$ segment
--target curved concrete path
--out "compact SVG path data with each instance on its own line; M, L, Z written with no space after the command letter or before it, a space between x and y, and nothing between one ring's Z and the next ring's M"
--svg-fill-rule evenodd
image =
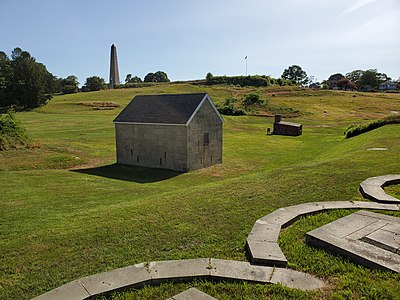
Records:
M60 300L89 299L99 295L105 294L129 288L139 288L147 284L159 284L165 281L190 281L194 279L199 279L237 281L246 281L265 284L270 283L278 283L293 288L297 288L305 290L312 290L321 288L325 286L324 282L312 275L290 269L269 267L252 265L247 262L209 258L196 259L161 261L147 263L143 263L85 277L66 284L33 299L40 300L46 300L55 299Z
M210 258L163 261L143 263L89 276L73 281L34 298L36 300L60 299L58 300L88 299L98 295L106 294L124 289L141 287L146 284L159 284L164 281L189 281L195 279L246 281L257 283L280 283L288 287L309 290L321 289L325 286L324 282L313 275L286 268L287 261L277 242L281 229L290 225L304 215L335 209L367 209L400 211L400 200L385 194L382 188L386 185L400 183L400 175L386 175L388 176L373 177L366 180L360 185L360 191L366 197L376 197L376 201L398 203L394 204L354 201L311 202L278 209L256 221L246 241L246 245L252 264L247 262ZM375 188L379 186L383 193ZM388 200L387 196L393 198Z
M383 188L389 185L396 184L400 183L400 174L392 174L388 175L373 177L369 178L362 182L359 189L361 193L364 197L374 201L385 203L400 203L400 200L385 193Z
M277 242L279 235L281 229L290 225L304 215L335 209L370 209L383 210L400 211L400 204L386 204L371 202L334 201L330 202L314 202L302 204L281 208L257 220L254 225L246 241L246 246L252 263L262 265L286 267L287 261Z
M360 190L363 196L382 203L371 202L351 201L315 202L302 204L281 208L257 220L252 229L246 241L246 246L252 263L254 264L283 267L287 266L287 260L277 242L281 229L290 225L304 215L335 209L370 209L400 211L400 200L391 196L386 194L382 188L388 185L400 183L400 174L395 174L369 178L360 184Z

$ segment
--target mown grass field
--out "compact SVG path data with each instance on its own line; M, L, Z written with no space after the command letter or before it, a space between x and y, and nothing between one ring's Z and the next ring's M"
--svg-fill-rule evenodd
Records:
M77 278L141 262L171 259L209 257L228 259L247 260L244 247L246 238L256 220L280 207L313 201L363 200L358 191L358 184L368 177L400 172L400 125L389 125L350 139L343 139L343 133L349 124L366 122L400 111L400 94L361 93L272 88L259 89L262 97L273 105L290 107L300 110L301 116L292 120L303 124L303 137L266 136L266 127L272 127L272 118L244 116L240 117L225 117L223 155L223 165L184 174L163 170L152 170L115 165L115 156L113 119L136 94L151 93L207 92L215 102L221 102L228 96L240 97L254 89L223 86L194 86L186 84L171 84L145 88L105 91L57 96L45 107L16 114L33 138L42 145L40 149L0 152L0 299L28 299ZM305 232L352 212L336 211L303 218L281 234L280 243L291 267L312 273L329 281L329 288L316 292L302 292L274 285L196 282L189 284L167 284L113 295L114 299L165 299L193 285L215 297L223 299L310 299L396 299L400 298L400 276L367 269L305 244ZM81 104L92 101L112 101L122 105L114 110L97 110ZM388 151L370 151L376 147L387 147ZM398 187L392 186L390 192L398 195Z

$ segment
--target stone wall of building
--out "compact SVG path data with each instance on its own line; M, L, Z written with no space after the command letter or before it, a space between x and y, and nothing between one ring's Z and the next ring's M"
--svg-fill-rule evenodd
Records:
M188 126L188 132L187 130L188 140L187 150L188 156L188 170L194 170L222 163L222 122L208 101L205 101L203 105L194 117ZM208 136L208 144L207 141L207 134Z
M166 125L144 124L120 124L115 124L116 132L116 136L117 162L123 164L147 167L171 169L184 172L188 171L187 166L187 128L183 125Z
M274 125L273 134L277 135L281 135L298 136L302 135L302 126L300 125L293 125L283 122L279 122L281 123L274 123Z

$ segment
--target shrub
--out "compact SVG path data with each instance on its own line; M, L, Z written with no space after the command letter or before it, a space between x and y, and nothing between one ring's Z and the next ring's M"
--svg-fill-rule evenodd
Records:
M27 147L29 146L29 141L30 141L25 128L15 119L14 113L11 109L6 113L0 115L0 150L6 150L14 148Z
M248 113L243 109L234 107L233 105L225 105L221 107L217 107L218 110L221 114L226 115L238 116L242 115L246 115Z
M228 106L238 102L238 99L237 99L233 97L229 97L225 99L224 104L224 105L228 105Z
M218 106L217 108L220 113L226 115L234 115L232 116L246 115L247 113L244 109L238 108L233 105L239 101L239 100L233 97L229 97L227 98L226 98L222 106Z
M253 93L246 94L243 100L243 104L246 106L250 106L256 104L263 104L264 101L260 98L260 94L256 92L251 92Z

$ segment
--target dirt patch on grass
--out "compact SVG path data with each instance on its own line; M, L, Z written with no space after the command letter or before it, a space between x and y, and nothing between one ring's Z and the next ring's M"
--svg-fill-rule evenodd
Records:
M89 101L87 102L79 102L78 105L81 105L90 107L94 109L95 110L111 110L116 108L120 106L121 105L115 102L99 101Z

